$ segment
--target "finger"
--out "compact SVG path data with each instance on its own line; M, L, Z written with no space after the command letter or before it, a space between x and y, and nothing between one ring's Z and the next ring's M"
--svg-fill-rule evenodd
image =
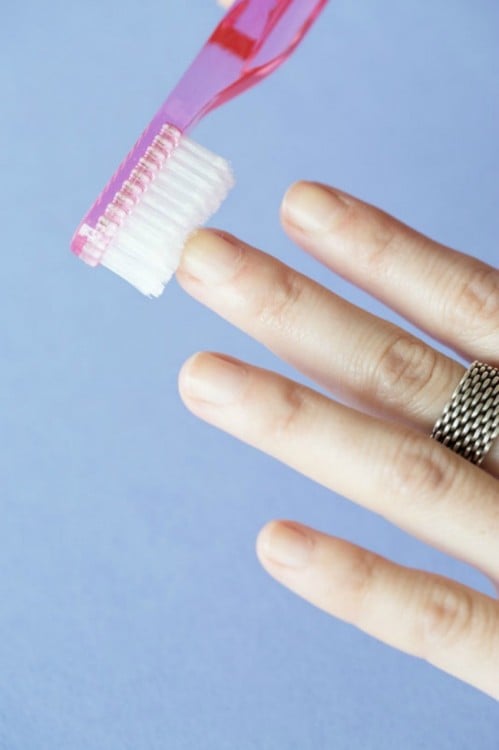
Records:
M332 615L348 622L390 645L420 658L482 690L499 700L499 607L496 601L451 580L400 566L357 546L298 524L289 522L271 522L261 531L257 541L257 553L264 567L273 577L296 593Z
M281 207L284 227L295 240L332 269L378 298L439 340L470 359L481 359L492 364L499 364L499 272L481 261L434 242L377 209L336 190L314 183L296 183L288 192Z
M182 367L179 379L180 393L188 408L198 416L286 463L305 475L379 513L406 530L479 567L494 579L499 579L499 494L497 481L437 442L405 427L384 422L332 401L321 394L273 373L241 363L231 358L209 354L197 354Z
M270 256L247 245L227 233L202 229L192 236L184 250L177 278L182 287L197 299L252 336L314 380L351 403L371 413L395 418L429 434L464 371L464 367L393 324L382 320L355 306ZM499 440L482 467L499 476Z

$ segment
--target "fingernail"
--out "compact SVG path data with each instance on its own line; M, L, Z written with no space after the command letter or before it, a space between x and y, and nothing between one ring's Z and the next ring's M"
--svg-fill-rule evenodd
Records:
M186 364L182 373L183 382L182 387L186 394L194 399L217 405L225 405L235 401L240 395L245 387L248 376L248 370L243 364L223 356L209 353L199 353L190 359Z
M284 566L294 568L301 568L306 566L310 558L313 546L313 540L300 529L293 525L283 522L274 522L265 527L261 533L261 548L264 555L270 560Z
M229 280L234 273L237 267L243 252L242 245L236 239L229 235L223 235L212 230L203 229L196 232L190 236L184 248L180 264L180 270L206 283L217 284Z
M304 182L298 182L291 186L284 197L282 207L285 217L293 224L306 232L320 232L330 227L336 216L346 209L347 203L332 190L316 183Z

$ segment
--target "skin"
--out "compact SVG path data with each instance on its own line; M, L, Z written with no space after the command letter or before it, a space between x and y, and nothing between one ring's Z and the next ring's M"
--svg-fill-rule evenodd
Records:
M280 460L314 480L377 513L413 535L483 571L499 592L499 438L494 442L481 467L474 466L428 436L466 368L402 328L374 316L261 251L222 231L203 229L192 235L185 248L176 279L186 292L280 356L343 403L279 375L219 353L199 352L184 363L179 376L179 391L187 408L200 418ZM499 700L499 601L439 575L404 567L353 544L289 520L273 520L260 531L255 549L262 565L277 581L318 607L394 647L425 660ZM499 271L475 259L434 242L375 208L331 187L301 181L290 188L280 209L284 229L295 242L327 267L372 295L469 362L477 359L499 367Z
M426 542L478 568L497 585L499 575L499 440L495 441L481 468L473 465L427 436L466 368L408 332L357 307L279 261L224 232L204 229L190 237L177 274L178 283L192 296L259 341L331 393L341 395L343 404L289 379L221 354L198 352L183 365L179 378L180 397L196 416L279 459L314 480L377 513ZM391 645L419 657L499 699L499 605L497 600L441 576L402 567L369 551L293 521L275 520L264 526L257 539L257 554L263 566L275 579L315 605ZM302 182L290 187L280 212L285 231L301 246L329 268L370 293L470 361L477 359L499 366L499 271L475 259L433 242L375 208L326 186Z

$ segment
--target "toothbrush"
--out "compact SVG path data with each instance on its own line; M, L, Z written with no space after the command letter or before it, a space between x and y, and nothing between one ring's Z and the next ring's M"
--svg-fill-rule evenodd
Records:
M219 207L234 184L232 170L227 161L191 140L187 134L204 115L260 81L290 56L328 0L237 0L227 13L81 222L71 241L71 250L90 266L103 265L123 278L148 297L158 297L177 268L185 241L191 232L206 222Z

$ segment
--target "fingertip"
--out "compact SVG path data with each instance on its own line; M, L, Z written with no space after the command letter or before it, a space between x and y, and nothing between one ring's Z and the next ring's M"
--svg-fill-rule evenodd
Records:
M244 256L245 245L233 235L220 229L208 228L201 228L192 233L188 238L184 246L177 271L177 279L184 288L189 287L188 291L193 291L198 295L203 286L209 287L229 281L236 272ZM189 288L194 282L194 289Z
M182 365L178 373L177 384L179 394L183 402L187 405L188 397L187 392L188 390L187 385L189 377L189 374L195 366L195 361L204 353L200 351L191 355Z
M266 560L269 541L272 534L272 529L281 522L278 520L271 520L264 525L260 530L257 536L255 548L256 548L256 553L258 558L262 564Z
M290 186L283 199L281 213L287 228L297 230L304 234L321 236L333 229L336 223L341 219L351 202L344 194L326 185L317 182L299 181Z
M289 222L293 224L293 207L299 199L301 193L314 183L307 180L301 179L292 183L287 189L282 199L280 207L280 215L281 221L284 225Z
M310 559L314 545L314 536L312 530L307 527L293 521L281 520L273 520L265 525L258 534L256 545L257 555L263 566L267 569L271 568L272 573L276 567L296 569L306 567Z

